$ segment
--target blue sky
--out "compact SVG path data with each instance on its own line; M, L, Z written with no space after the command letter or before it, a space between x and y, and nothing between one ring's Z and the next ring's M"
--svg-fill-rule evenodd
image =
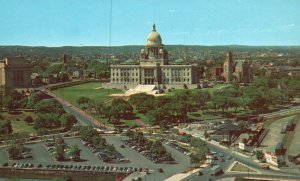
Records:
M157 31L161 34L164 44L209 45L230 45L234 44L247 45L300 45L300 0L175 0L112 0L111 41L109 41L110 9L110 0L0 0L0 45L58 46L71 45L78 46L101 45L145 45L147 35L151 31L153 22L156 23Z

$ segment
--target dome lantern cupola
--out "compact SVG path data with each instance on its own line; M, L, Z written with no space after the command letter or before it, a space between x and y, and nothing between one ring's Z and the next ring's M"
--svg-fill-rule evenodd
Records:
M147 41L146 46L152 47L155 46L153 47L158 46L162 46L162 39L160 35L156 30L156 26L157 25L153 24L153 28L151 32L149 34L147 38Z

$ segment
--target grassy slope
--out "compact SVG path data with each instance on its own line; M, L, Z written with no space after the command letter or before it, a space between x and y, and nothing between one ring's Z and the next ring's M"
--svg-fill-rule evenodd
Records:
M237 162L232 168L231 171L244 172L257 172L253 170L252 169L245 166Z
M91 83L86 83L78 85L67 87L55 90L53 92L58 95L62 97L68 101L69 102L77 106L79 106L76 101L79 97L84 96L89 98L93 100L99 100L103 102L109 101L110 100L109 95L112 94L122 93L122 91L117 89L96 89L99 88L101 85L101 83L95 82L89 82Z
M27 123L23 121L26 116L30 115L34 118L33 119L35 118L35 114L34 113L24 112L20 112L20 114L9 114L6 112L2 114L5 120L10 120L12 124L14 134L15 133L24 133L35 134L36 132L32 125L28 125ZM19 119L19 121L16 120Z

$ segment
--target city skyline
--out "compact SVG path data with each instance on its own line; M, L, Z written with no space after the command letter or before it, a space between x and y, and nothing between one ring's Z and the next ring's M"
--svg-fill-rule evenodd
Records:
M0 30L0 45L50 46L99 46L142 45L146 43L146 36L151 31L153 22L155 23L158 31L161 35L164 44L169 45L179 44L190 45L255 45L259 46L268 45L300 45L300 15L297 11L300 7L299 1L295 0L290 0L287 2L282 0L253 1L242 0L218 1L192 1L186 2L182 0L174 2L168 0L164 1L155 0L150 2L134 0L132 1L109 0L99 1L92 0L84 1L78 0L74 1L68 0L61 2L57 0L51 1L40 1L36 0L26 1L14 0L10 1L0 0L0 23L4 25Z

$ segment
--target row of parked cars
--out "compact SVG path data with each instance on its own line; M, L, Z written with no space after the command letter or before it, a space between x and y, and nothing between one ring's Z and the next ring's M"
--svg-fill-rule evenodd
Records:
M93 171L110 172L122 172L126 173L137 172L146 172L150 171L146 168L141 168L127 167L105 166L90 166L74 165L76 166L70 165L58 165L52 164L54 165L48 165L45 167L49 169L66 170L70 170L87 171Z
M33 157L31 152L28 148L28 150L26 150L20 153L21 154L16 157L12 157L14 156L9 155L9 159L11 160L24 159L28 159L26 158L32 159Z
M90 171L110 172L121 172L125 173L138 172L144 172L149 173L149 169L148 168L144 168L126 167L100 166L92 166L72 165L61 165L53 164L49 164L44 167L44 168L58 170L63 170ZM41 164L36 165L29 163L14 163L10 165L7 163L3 164L4 167L23 168L31 168L29 169L38 168L43 168L43 165Z
M85 146L101 160L101 161L106 162L107 162L111 161L110 156L96 148L94 145L86 141L82 140L81 139L81 143Z
M173 142L166 142L166 146L167 145L171 147L184 154L188 156L190 156L192 154L188 149L184 148Z
M81 143L85 146L101 160L101 161L106 162L111 162L113 158L113 160L117 161L115 162L128 162L130 161L123 156L123 155L118 152L115 155L111 156L104 151L101 151L103 150L97 148L92 144L83 140L81 140Z
M10 166L16 168L34 168L34 166L35 168L34 164L28 163L14 163ZM38 168L42 167L41 166L40 164L36 166ZM7 163L6 166L9 166Z
M147 150L145 146L139 145L135 142L131 140L123 140L124 144L125 144L135 150L141 154L146 158L155 163L164 162L172 162L175 160L170 160L170 158L166 157L160 157L148 150Z

